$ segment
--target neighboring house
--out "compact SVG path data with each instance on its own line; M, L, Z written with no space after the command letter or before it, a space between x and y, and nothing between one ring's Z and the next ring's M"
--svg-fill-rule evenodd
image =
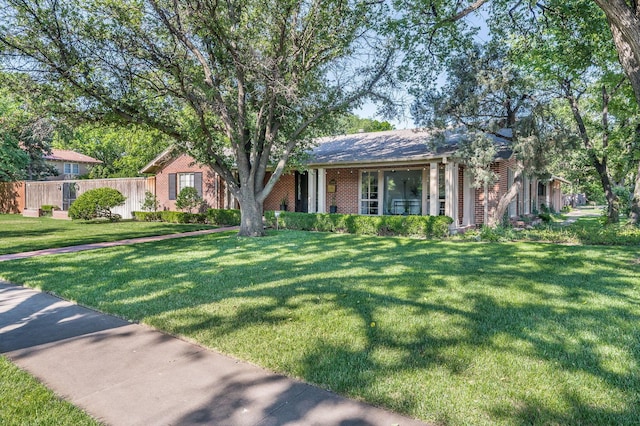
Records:
M102 161L96 159L70 150L52 149L52 154L43 156L47 163L55 167L58 172L58 176L53 176L47 177L47 180L71 180L75 179L79 176L87 175L93 166L100 164L102 164Z
M463 133L448 132L438 149L429 149L432 133L425 131L395 130L386 132L364 133L322 138L311 152L306 170L283 175L265 201L264 210L280 210L281 200L286 199L289 211L310 212L330 212L370 215L446 215L454 218L454 226L459 228L487 223L489 215L495 210L500 196L508 190L513 181L513 160L509 160L511 153L507 147L508 141L502 137L492 137L498 148L498 154L491 168L501 177L493 186L475 189L468 171L454 155ZM186 155L176 155L166 151L144 168L142 173L156 173L156 195L163 208L174 209L176 195L183 186L190 186L192 181L211 207L226 208L235 205L219 176L207 168L195 164L193 159ZM542 180L525 177L522 189L516 200L509 205L508 214L512 217L538 212L543 204L557 210L562 207L561 178Z
M197 192L207 203L212 208L235 208L235 203L223 180L213 171L207 167L196 164L194 159L184 154L178 154L170 147L159 155L142 169L140 173L155 174L155 194L160 204L160 208L164 210L176 210L175 203L177 196L183 188L190 186L196 188Z

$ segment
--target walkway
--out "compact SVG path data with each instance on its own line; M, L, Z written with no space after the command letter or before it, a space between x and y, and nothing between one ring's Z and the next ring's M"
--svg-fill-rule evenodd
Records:
M402 426L421 425L424 423L359 402L343 398L314 386L285 377L170 336L151 328L88 309L39 291L0 282L0 351L17 365L29 372L62 397L83 409L100 421L110 425L360 425ZM63 253L185 236L185 234L168 235L39 251L28 254L1 256L6 260L46 254ZM186 235L197 235L224 230L195 231Z
M570 212L566 213L567 219L562 222L560 226L567 226L572 224L577 221L581 217L597 217L601 215L601 210L598 208L589 207L581 206L582 207L577 207L571 210Z

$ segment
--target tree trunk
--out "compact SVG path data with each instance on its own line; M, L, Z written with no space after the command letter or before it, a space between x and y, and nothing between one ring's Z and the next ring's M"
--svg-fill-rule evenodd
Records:
M630 216L630 222L635 225L638 225L640 222L640 161L638 161L638 169L636 175L634 191L631 209Z
M496 226L501 223L503 217L509 205L517 196L522 186L523 176L523 170L519 164L515 172L514 179L513 183L510 188L500 199L493 215L489 219L488 225L492 227Z
M619 212L618 201L616 196L612 189L611 181L608 174L606 158L601 161L599 160L593 150L590 150L589 156L594 167L598 173L605 195L607 202L608 211L607 218L607 223L619 223Z
M257 200L253 191L249 188L242 188L237 198L240 205L241 217L239 236L255 237L264 236L263 215L263 202Z

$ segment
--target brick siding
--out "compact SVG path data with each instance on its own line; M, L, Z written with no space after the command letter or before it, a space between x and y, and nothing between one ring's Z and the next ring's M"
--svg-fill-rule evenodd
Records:
M329 206L333 203L334 194L338 213L353 214L358 214L359 200L358 196L359 192L359 175L360 171L357 169L328 169L326 172L326 182L327 186L334 179L336 183L336 192L333 194L327 192L325 211L329 212Z
M186 154L182 154L166 165L161 171L156 174L156 196L159 202L161 210L176 210L175 200L169 200L169 174L174 173L194 173L201 172L203 177L203 183L202 194L203 198L211 208L224 208L225 185L221 178L207 166L202 166L198 164L194 164L194 159Z

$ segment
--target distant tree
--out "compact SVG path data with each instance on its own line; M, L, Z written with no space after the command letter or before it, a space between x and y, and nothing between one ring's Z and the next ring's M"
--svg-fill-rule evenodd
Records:
M133 177L140 175L140 171L145 165L174 142L159 131L134 125L98 125L93 123L77 125L59 133L53 143L55 147L73 150L100 160L102 164L93 167L90 172L90 177L97 178Z
M56 169L45 161L44 156L51 153L51 141L54 131L52 122L36 104L33 100L9 89L12 85L12 79L5 74L0 73L0 138L2 146L0 153L0 180L18 180L22 179L39 180L58 173Z
M333 132L335 134L351 134L363 132L375 132L393 130L395 127L387 121L380 121L368 118L362 118L353 114L346 114L346 115L337 119L337 123Z

